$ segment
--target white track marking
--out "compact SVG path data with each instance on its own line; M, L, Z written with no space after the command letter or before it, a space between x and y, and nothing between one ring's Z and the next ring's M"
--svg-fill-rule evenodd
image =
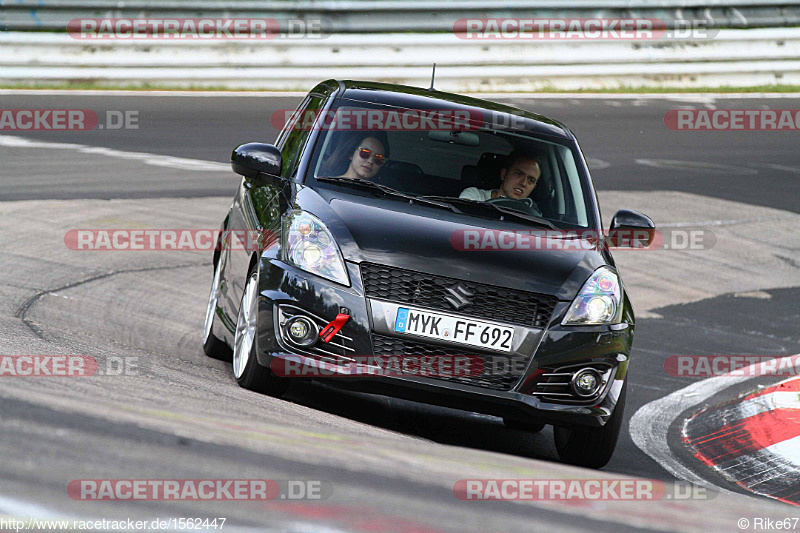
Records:
M217 162L192 159L149 153L124 151L103 147L98 147L79 144L44 141L39 141L16 136L0 135L0 147L18 148L55 149L70 150L88 154L99 155L118 159L139 160L148 165L200 172L231 172L229 164Z
M799 436L772 445L763 449L765 451L778 456L789 462L794 463L796 467L800 468L800 436Z
M737 405L737 411L741 419L757 415L775 409L800 409L800 404L798 404L798 392L784 392L780 391L757 397L742 402Z
M592 170L598 170L608 168L611 164L608 162L600 159L594 158L586 158L586 161L591 171Z
M10 517L15 517L19 519L22 517L35 517L42 520L55 519L63 519L64 516L55 513L46 508L36 504L20 500L5 497L0 495L0 515L4 515Z
M643 406L631 417L629 424L631 438L638 448L653 459L666 470L677 478L696 484L712 487L726 492L731 492L715 486L696 474L673 455L667 442L668 430L670 426L684 411L702 403L724 389L756 377L769 375L769 371L763 362L736 371L737 375L728 374L699 381ZM800 354L782 359L796 358L792 362L796 368L800 363ZM778 368L785 368L779 361Z
M745 175L755 175L759 173L756 169L696 161L657 159L636 159L635 163L645 166L657 168L687 171L686 177L694 179L697 178L689 173L691 172L705 172L714 174Z
M788 172L795 174L800 174L800 167L775 164L765 163L754 163L750 165L756 167L761 167Z
M772 498L780 499L779 495L789 484L781 485L780 480L796 479L800 465L800 437L796 437L749 453L713 463L712 468L720 473L723 477L753 493ZM737 422L754 415L779 409L800 409L797 391L775 391L743 402L732 404L718 413L725 421ZM688 438L688 430L691 420L684 420L682 434L684 439ZM796 376L780 383L796 381ZM798 359L789 357L791 363L797 363Z
M661 223L657 224L659 228L668 227L691 227L714 226L722 226L747 224L787 219L796 217L798 215L792 214L787 214L785 215L779 215L745 218L741 219L721 220L687 221L683 222Z

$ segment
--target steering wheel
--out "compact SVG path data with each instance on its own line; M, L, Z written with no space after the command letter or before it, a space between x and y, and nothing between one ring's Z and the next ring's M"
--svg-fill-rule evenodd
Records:
M511 208L522 212L528 214L539 217L544 215L533 200L526 201L530 199L515 199L504 197L499 197L487 200L488 203L496 204L502 206Z

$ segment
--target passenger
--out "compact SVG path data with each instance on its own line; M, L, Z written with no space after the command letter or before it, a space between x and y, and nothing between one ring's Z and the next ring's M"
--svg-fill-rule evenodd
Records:
M364 179L372 179L388 159L389 151L385 133L377 132L354 137L343 142L325 162L321 168L320 175L336 176L341 177Z
M480 189L476 187L470 187L463 190L459 197L465 199L480 201L485 201L496 198L503 197L520 200L526 199L530 206L534 206L533 200L528 197L534 190L541 175L541 170L538 156L520 150L516 150L507 156L505 166L501 171L501 184L499 189L489 190Z

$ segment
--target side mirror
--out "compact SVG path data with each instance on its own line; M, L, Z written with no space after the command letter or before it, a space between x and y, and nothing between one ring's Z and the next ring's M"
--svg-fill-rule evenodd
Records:
M608 239L611 246L618 247L645 248L650 246L656 234L655 225L653 221L647 216L643 214L632 210L622 209L617 212L612 219L609 230Z
M275 146L261 143L247 143L239 146L233 150L231 157L231 164L233 171L247 178L257 178L261 173L273 178L280 178L281 174L282 160L281 152Z

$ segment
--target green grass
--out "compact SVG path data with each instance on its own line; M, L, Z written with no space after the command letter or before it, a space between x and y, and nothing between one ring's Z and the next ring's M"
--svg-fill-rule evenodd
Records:
M788 85L781 84L777 85L765 85L745 87L724 86L716 87L691 87L687 88L671 87L638 87L622 86L618 88L584 90L568 91L555 89L547 92L564 93L663 93L667 94L672 93L800 93L800 85Z
M689 87L685 88L673 87L641 86L621 86L613 88L593 89L564 90L550 86L535 90L520 91L516 90L506 92L513 93L523 92L532 94L541 93L624 94L728 93L800 93L800 85L787 85L779 84L744 87L723 86L717 87ZM287 90L277 90L238 88L231 88L224 86L199 86L188 84L184 86L171 86L148 83L140 84L123 84L88 82L57 82L53 83L29 84L0 84L0 89L19 89L34 90L38 89L59 90L123 90L146 91L158 90L169 91L221 91L244 92L250 91L269 92L283 92ZM294 89L286 89L306 93L312 87L298 87ZM501 93L506 91L491 90L484 92ZM463 91L471 93L476 91Z

